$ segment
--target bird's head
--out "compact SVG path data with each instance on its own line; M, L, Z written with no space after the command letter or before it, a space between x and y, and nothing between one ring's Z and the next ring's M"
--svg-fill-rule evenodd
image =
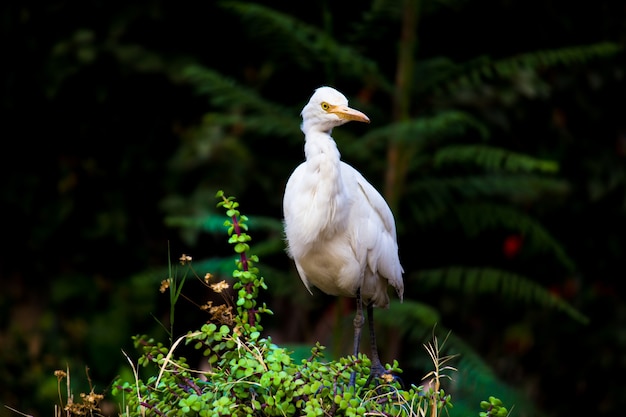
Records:
M306 133L312 129L320 131L329 132L335 127L346 123L350 121L357 121L369 123L369 118L363 113L357 110L348 107L348 100L342 93L330 87L325 87L317 88L307 104L302 110L301 115L303 119L302 126L302 130Z

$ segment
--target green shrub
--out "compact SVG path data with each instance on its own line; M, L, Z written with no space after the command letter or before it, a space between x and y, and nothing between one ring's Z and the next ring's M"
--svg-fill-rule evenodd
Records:
M251 237L247 234L246 216L240 214L237 201L218 192L219 204L226 210L229 241L238 257L234 271L233 300L225 293L228 285L225 281L213 283L211 273L205 276L204 283L223 296L225 304L216 307L212 302L204 306L211 314L211 320L196 331L189 332L167 346L146 336L135 336L134 341L141 354L136 366L129 358L135 381L116 380L112 391L120 406L120 414L124 416L222 416L226 415L265 416L290 416L355 415L434 416L452 407L451 399L440 386L442 380L450 377L446 372L456 370L447 364L453 357L440 357L441 348L436 338L425 347L435 367L426 377L429 383L424 386L403 387L399 378L382 379L366 386L371 360L365 355L349 356L330 361L324 360L324 347L318 344L312 348L309 357L298 362L293 359L289 351L262 337L261 317L272 312L265 305L257 306L258 291L268 288L255 265L258 257L249 254ZM176 355L176 350L183 342L201 352L207 362L204 370L190 368L185 358ZM481 415L498 417L507 411L496 399L491 398ZM172 301L176 301L183 284L172 277L162 283L161 291L169 290L174 293ZM396 361L388 367L392 374L402 373ZM142 379L140 366L151 372L151 376ZM355 385L351 387L349 380L354 371L357 376ZM184 254L179 260L183 265L192 259Z

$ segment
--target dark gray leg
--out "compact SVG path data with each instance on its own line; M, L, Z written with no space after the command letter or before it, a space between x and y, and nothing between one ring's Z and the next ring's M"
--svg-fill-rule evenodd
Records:
M371 370L369 380L375 377L379 377L385 373L386 373L386 369L383 366L380 360L378 352L374 326L374 312L373 305L369 304L367 307L367 314L369 331L370 335L371 353Z
M364 386L366 387L375 379L387 376L387 382L389 382L388 377L390 376L394 381L399 382L402 387L403 385L402 379L394 375L383 366L380 360L378 352L374 326L374 312L373 305L369 304L367 307L368 324L370 336L371 352L371 363L370 374Z
M361 333L364 322L363 309L360 288L358 288L356 292L356 312L353 323L354 327L354 350L353 352L355 357L358 357ZM356 372L352 372L350 379L350 387L355 385Z

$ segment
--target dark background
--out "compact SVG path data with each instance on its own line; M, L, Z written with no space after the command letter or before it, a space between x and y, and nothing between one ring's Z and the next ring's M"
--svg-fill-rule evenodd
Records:
M280 242L279 225L283 184L303 155L298 113L316 86L330 83L359 102L389 118L389 99L365 87L369 82L318 56L316 61L273 32L218 3L58 1L54 2L7 2L2 9L2 127L0 295L0 403L37 416L50 415L57 400L57 382L52 371L70 366L76 390L86 389L85 365L97 390L109 390L114 377L129 368L120 351L134 352L130 337L138 332L166 337L153 316L166 321L169 305L157 287L167 273L167 260L189 252L198 260L229 253L224 236L170 226L168 216L202 216L215 212L215 191L222 189L240 199L243 214L276 220L272 227L250 230L256 242ZM470 238L434 225L428 230L413 229L402 204L396 213L403 264L409 272L455 258L471 263L472 259L539 277L538 282L590 318L586 326L555 310L483 296L451 296L444 291L420 292L420 282L406 278L411 296L438 309L442 323L475 349L506 384L515 388L547 415L612 415L624 407L622 374L626 368L626 310L622 301L625 272L623 254L626 247L626 60L622 51L613 54L514 74L510 79L487 80L465 98L452 94L448 106L469 109L488 126L497 145L558 162L565 191L529 209L561 244L576 266L572 271L558 266L548 256L525 257L522 233L495 231ZM440 57L459 64L481 57L496 60L528 52L609 42L622 46L626 38L626 7L623 2L511 1L421 1L415 57L418 62ZM400 30L398 6L358 1L305 3L270 1L261 3L319 28L373 61L390 81L394 79ZM194 63L209 68L282 107L294 122L290 140L231 129L212 132L210 114L220 107L181 75L185 66ZM292 278L292 286L271 288L266 301L275 313L265 328L280 343L315 343L336 307L352 308L323 296L308 297L281 248L275 245L266 251L266 279L272 287L272 275ZM351 161L382 191L385 159L384 148L375 148ZM185 303L178 318L181 333L207 319ZM530 92L525 95L511 87L530 75ZM447 101L422 100L416 114ZM403 356L421 354L421 343L410 349L404 343ZM350 125L341 129L364 135L368 127ZM202 148L198 137L210 137ZM3 407L0 416L13 414ZM228 111L241 114L234 105Z

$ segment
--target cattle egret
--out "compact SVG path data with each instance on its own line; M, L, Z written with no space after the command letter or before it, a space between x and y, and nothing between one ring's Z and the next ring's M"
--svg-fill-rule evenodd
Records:
M354 355L358 356L361 330L364 324L363 305L366 304L371 346L371 370L368 382L387 373L379 358L374 332L373 317L373 306L387 308L389 304L387 288L390 283L402 301L404 287L402 277L403 270L400 263L393 214L383 198L376 190L356 169L342 161L336 144L331 135L332 129L350 121L369 122L369 118L360 111L348 107L348 101L343 94L330 87L319 87L301 113L303 121L301 127L305 137L304 149L306 160L295 169L286 185L283 204L285 233L288 255L293 259L300 278L311 293L311 285L330 295L356 297L356 312L354 320ZM352 374L349 384L354 385L356 375Z

